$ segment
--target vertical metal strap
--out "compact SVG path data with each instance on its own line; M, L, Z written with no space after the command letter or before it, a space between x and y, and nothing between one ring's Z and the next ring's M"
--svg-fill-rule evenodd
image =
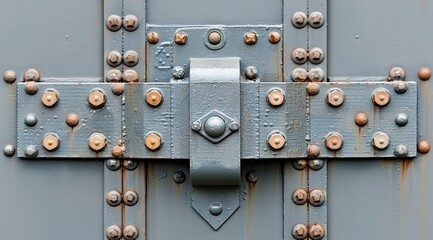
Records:
M103 25L104 33L104 47L103 56L101 56L104 66L104 77L105 81L109 81L111 77L111 79L116 79L116 78L120 80L121 76L121 57L123 46L122 34L123 30L122 25L122 18L121 20L123 9L122 2L118 0L107 0L103 2L104 4L104 21ZM107 58L110 58L109 53L114 51L120 55L114 54L112 57L119 62L118 66L109 66Z

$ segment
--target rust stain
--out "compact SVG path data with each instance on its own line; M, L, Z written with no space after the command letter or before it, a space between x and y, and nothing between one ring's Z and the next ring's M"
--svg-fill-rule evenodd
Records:
M407 174L408 170L412 164L412 160L408 159L403 159L401 162L401 184L403 189L403 186L406 181Z

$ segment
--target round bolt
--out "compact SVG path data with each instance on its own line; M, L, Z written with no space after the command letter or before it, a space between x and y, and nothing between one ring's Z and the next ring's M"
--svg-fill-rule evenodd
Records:
M307 51L303 48L297 48L292 51L291 56L292 61L300 65L306 63L307 59Z
M66 123L68 126L72 128L78 125L79 121L79 116L77 114L73 113L69 113L66 117Z
M106 60L107 64L113 67L116 67L120 65L122 61L122 56L120 52L116 51L111 51L107 53Z
M8 157L12 157L15 153L15 147L13 145L9 144L5 146L3 150L4 155Z
M111 153L112 151L112 156L115 158L122 158L124 155L124 151L123 146L115 145L115 147L114 145L112 149Z
M209 210L209 211L212 215L217 216L221 214L223 210L222 206L219 202L215 202L211 204L210 203Z
M292 199L294 203L298 205L302 205L306 203L308 199L307 194L307 192L303 189L296 189L292 194Z
M125 85L124 83L113 83L111 84L111 88L112 92L116 95L120 95L123 94Z
M269 42L273 44L276 44L280 42L280 33L276 32L271 32L270 34L269 32L268 38Z
M383 150L387 148L389 145L390 139L388 135L386 133L382 132L378 132L374 134L372 140L372 146L377 149L379 150Z
M327 102L330 106L334 107L338 107L342 105L344 101L344 93L341 89L337 89L333 88L335 89L330 89L327 95Z
M313 240L318 240L322 239L325 235L325 230L323 226L319 224L314 224L309 227L309 237Z
M49 89L45 90L41 97L41 101L45 107L51 107L55 106L59 99L58 92L53 89Z
M258 176L256 172L254 171L248 171L245 176L246 181L250 183L256 183L258 180Z
M176 33L174 38L174 42L179 45L185 45L187 43L188 39L188 35L184 32L181 31Z
M39 71L33 68L29 68L31 69L26 70L24 74L24 80L25 82L32 81L36 81L36 82L40 80L40 75Z
M234 132L239 130L240 124L236 121L231 121L229 124L229 129Z
M88 103L94 108L101 108L105 105L106 101L106 97L103 91L99 89L92 89L89 94L88 97Z
M123 196L123 202L128 206L133 206L137 203L139 198L138 194L134 191L126 191Z
M422 154L427 154L430 150L430 146L429 142L428 142L424 140L420 141L419 142L417 148L418 148L418 152Z
M291 75L292 81L297 82L305 82L307 80L308 74L306 70L302 68L295 68L292 73Z
M275 88L268 90L267 98L267 102L270 106L277 107L282 106L285 101L285 92L281 89Z
M308 77L310 81L315 82L322 82L324 80L325 76L324 71L320 68L311 68L308 73Z
M116 31L120 30L120 29L122 25L121 23L122 21L121 17L117 15L109 15L106 21L106 27L111 31Z
M154 89L149 89L145 96L145 100L147 104L153 107L157 107L160 106L163 101L163 96L160 90L158 89L152 88Z
M315 158L319 156L320 154L320 147L314 144L310 144L307 149L307 154L309 158Z
M106 194L106 202L111 206L116 206L120 205L122 201L122 197L120 193L117 191L111 191Z
M402 158L407 156L408 154L408 147L405 145L397 145L394 151L394 155L397 157Z
M88 141L88 145L94 152L100 151L105 148L106 144L106 139L104 135L100 133L94 133L89 137Z
M10 83L11 83L15 82L17 77L15 72L11 70L8 70L4 72L3 77L5 82Z
M309 197L309 201L312 206L316 206L317 207L323 205L324 201L325 201L325 197L324 193L320 190L315 189L317 190L311 190Z
M308 230L306 225L304 224L296 224L292 229L292 235L295 239L300 240L306 239L308 234Z
M154 133L150 133L146 135L145 140L145 145L149 150L154 151L160 148L162 144L161 138L158 134Z
M308 161L308 164L310 168L311 169L316 171L321 169L324 165L324 161L322 160L315 159L313 160Z
M38 154L38 150L36 146L34 145L27 145L24 150L24 153L25 157L30 158L35 158Z
M254 66L248 66L245 70L245 75L247 79L251 80L255 80L258 76L258 71L256 67Z
M113 225L106 228L106 235L109 240L120 240L122 236L122 233L120 227L116 226L117 225Z
M174 79L183 79L185 75L185 71L183 67L179 66L175 66L172 71L172 75Z
M309 52L309 61L314 64L320 64L324 59L324 54L322 49L320 48L312 48Z
M317 95L320 91L320 85L318 83L312 82L313 83L308 83L307 88L306 86L307 92L310 95Z
M222 38L221 34L217 31L211 31L208 35L208 40L210 44L215 45L219 44L221 42Z
M372 94L372 100L374 104L380 107L386 106L390 101L391 100L391 96L387 89L381 88L377 88L379 89L374 90Z
M247 32L244 36L244 42L248 45L254 45L257 41L257 34L254 32Z
M343 144L343 138L339 133L335 132L332 132L328 134L325 141L325 144L328 150L332 151L336 151L342 148Z
M132 15L126 15L123 20L123 26L125 30L130 31L134 31L138 28L139 24L138 19L136 16Z
M122 72L118 69L113 68L108 70L107 69L106 78L107 82L120 82L122 79Z
M216 138L220 137L224 134L226 130L226 126L225 122L221 117L217 116L211 116L205 121L204 125L204 129L205 133L211 137Z
M155 44L159 42L159 34L155 32L149 32L147 35L147 41L151 44Z
M130 160L124 160L123 163L123 167L127 170L131 171L137 168L139 164L139 162L138 161Z
M197 132L201 130L201 125L200 121L196 121L191 124L191 128L192 130Z
M186 175L183 171L179 170L175 172L173 176L173 181L178 184L179 184L183 183L186 179Z
M270 135L267 140L268 145L271 149L276 150L280 150L284 147L286 143L286 139L284 135L282 133L277 132L270 134Z
M131 50L124 52L123 60L126 66L131 67L132 67L138 64L139 58L138 53L135 51Z
M106 161L106 164L107 168L111 170L111 171L115 171L119 170L121 165L120 160L110 159Z
M293 160L292 162L292 166L297 170L301 170L305 169L307 165L307 161L303 159L301 160Z
M135 226L131 225L128 225L124 227L123 232L123 236L125 239L126 240L134 240L138 238L139 234L138 230Z
M355 119L354 121L357 126L361 127L365 126L368 122L368 116L364 113L361 112L361 113L356 114Z
M30 114L26 115L26 116L24 120L24 122L27 126L32 127L36 125L38 121L37 117L35 117L37 116L33 114Z
M423 68L420 68L418 72L418 76L420 80L425 81L429 80L431 77L431 71L430 69L426 67L421 67Z
M408 83L403 81L397 81L395 82L394 83L394 91L397 93L401 94L405 93L408 89Z
M138 82L139 80L139 76L136 70L132 69L128 69L124 70L124 71L122 75L122 79L126 82Z
M60 144L60 140L57 134L51 133L44 135L44 137L42 143L43 147L48 151L54 151L58 148Z
M319 28L323 26L324 22L324 17L322 13L318 12L313 12L309 14L309 18L308 21L311 27L314 28Z
M302 12L295 12L292 17L292 20L291 20L294 27L298 28L302 28L305 27L308 22L306 14Z
M25 85L25 92L30 95L33 95L37 93L38 89L38 84L36 82L32 81L28 82L26 82Z
M401 80L405 80L406 74L404 69L400 67L394 67L390 69L389 74L388 80L392 81Z
M399 115L398 113L395 119L395 123L399 126L405 126L408 122L408 118L407 114L403 113L399 113Z

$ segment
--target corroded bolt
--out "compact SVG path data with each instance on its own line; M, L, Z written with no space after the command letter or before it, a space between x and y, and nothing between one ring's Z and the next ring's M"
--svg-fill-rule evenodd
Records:
M306 239L307 237L308 232L307 227L305 224L296 224L292 229L292 235L295 239L299 240Z
M312 82L313 83L308 83L307 87L306 88L308 94L311 95L317 95L319 93L320 89L320 85L318 83Z
M372 138L372 146L377 149L379 150L383 150L387 148L389 145L390 140L389 135L383 132L378 132L374 134Z
M106 21L106 25L108 29L112 31L116 31L120 30L121 26L122 26L121 22L122 20L120 16L116 15L109 15Z
M178 184L179 184L183 183L186 179L186 175L184 171L179 170L175 172L173 176L173 181Z
M425 81L429 80L431 77L431 70L427 67L424 67L420 68L418 72L418 76L420 80Z
M183 67L179 66L175 66L172 71L172 75L174 79L183 79L185 75L185 71Z
M42 143L43 147L48 151L54 151L59 147L60 143L60 139L57 134L51 133L44 135L44 137Z
M123 167L127 170L131 171L137 168L139 164L139 162L138 161L130 160L124 160L123 163Z
M244 36L244 42L249 45L252 45L256 43L257 41L257 34L254 32L247 32Z
M374 104L380 107L386 106L390 101L391 100L391 96L387 89L383 88L379 88L375 90L374 90L372 94L372 100Z
M126 82L138 82L139 80L139 76L137 71L133 69L125 69L122 75L122 79Z
M281 89L277 88L273 88L269 90L267 96L267 102L270 106L277 107L281 106L285 101L285 92Z
M40 80L40 75L39 71L33 68L29 68L31 69L27 69L24 74L24 80L25 82L32 81L36 81L36 82Z
M322 49L315 47L317 48L312 48L309 52L309 61L314 64L318 64L322 62L324 59L324 54Z
M120 160L110 159L106 161L106 164L107 168L111 170L112 171L116 171L120 169L121 164Z
M78 125L79 121L79 116L77 114L73 113L69 113L66 117L66 123L68 126L73 128L74 127Z
M322 82L324 80L325 76L325 75L324 71L320 68L311 68L308 73L308 77L310 81L315 82Z
M158 134L154 133L150 133L146 135L145 140L145 145L149 150L154 151L160 148L162 144L161 138Z
M408 154L408 147L405 145L399 144L401 145L397 145L394 151L394 155L397 157L402 158L407 156Z
M291 55L292 61L296 63L297 64L304 64L307 60L307 51L303 48L296 48L292 51Z
M94 151L100 151L105 148L106 144L106 138L103 134L99 133L94 133L89 137L88 142L88 144L90 148Z
M53 89L48 89L46 90L45 90L41 97L41 102L42 102L44 106L48 107L52 107L58 102L59 98L57 91L56 91Z
M424 140L420 141L419 142L417 148L418 148L418 152L422 154L427 154L430 150L430 146L429 142L428 142Z
M139 234L138 229L134 226L132 225L128 225L124 227L123 231L123 235L125 239L126 240L134 240L138 238Z
M280 34L277 32L271 32L270 34L269 32L268 38L269 42L273 44L275 44L279 43L280 39Z
M115 158L122 158L124 154L124 150L123 146L119 145L115 145L114 147L113 145L112 152L112 156Z
M247 172L245 177L247 182L252 183L256 183L258 180L258 174L254 171L249 171Z
M159 34L155 32L149 32L147 35L147 41L151 44L155 44L159 42Z
M270 148L274 150L280 150L285 147L286 140L285 136L281 133L277 132L270 134L267 141Z
M112 92L116 95L120 95L123 94L125 85L124 83L113 83L111 84L111 88Z
M163 101L163 96L160 90L155 88L151 89L149 89L145 96L145 100L147 104L153 107L157 107L160 106Z
M137 193L134 191L126 191L123 195L123 200L126 205L131 206L135 205L138 201L139 197Z
M8 82L6 83L11 83L15 82L15 81L17 77L15 72L11 70L8 70L4 72L3 77L4 81Z
M135 15L126 15L123 20L123 26L125 30L130 31L134 31L138 28L139 24L138 19Z
M258 69L254 66L248 66L245 70L245 75L247 79L252 80L256 79L258 76Z
M309 14L309 20L308 20L311 27L315 28L319 28L323 26L324 22L324 17L322 13L318 12L313 12Z
M176 33L174 38L174 42L179 45L185 45L187 43L188 39L188 35L184 32L181 31Z
M291 76L292 80L295 82L305 82L307 80L308 74L306 70L302 68L295 68L292 73Z
M313 240L318 240L322 239L325 235L325 230L323 226L319 224L314 224L309 227L309 237Z
M121 63L122 57L120 52L116 51L111 51L107 53L106 60L107 64L113 67L119 66Z
M368 122L368 116L364 113L361 112L361 113L356 114L355 119L354 121L357 126L361 127L365 126Z
M305 13L301 12L295 12L292 17L292 21L291 19L293 26L294 26L298 28L301 28L306 26L307 22L307 17Z
M295 169L300 170L306 169L305 168L307 165L307 161L303 159L299 160L294 160L292 161L292 165Z
M316 171L321 169L324 165L324 161L322 160L315 159L313 160L308 161L308 164L310 168L311 169Z
M389 74L388 80L392 81L399 80L404 80L406 76L405 70L403 68L399 67L394 67L390 69Z
M122 72L118 69L113 68L108 70L107 69L106 78L107 82L118 82L122 80Z
M26 82L25 85L25 92L30 95L33 95L37 93L38 89L38 84L36 82L32 81L28 82Z
M310 144L307 148L307 154L309 158L315 158L319 156L320 154L320 147L314 144Z
M296 189L292 194L292 199L294 203L298 205L302 205L306 203L308 199L307 196L307 192L303 189Z
M221 34L217 31L211 31L208 35L208 40L210 44L215 45L219 44L220 43L222 38Z
M327 98L327 102L330 106L334 107L338 107L342 105L344 101L344 93L341 89L335 88L328 90Z
M403 81L395 81L394 84L394 91L399 94L401 94L405 93L408 89L408 83Z
M136 65L137 65L138 61L139 61L139 57L137 52L132 50L131 50L124 52L123 60L126 66L132 67Z
M326 137L325 144L328 149L328 150L335 151L336 151L342 148L343 144L343 138L339 133L335 132L330 132Z
M396 115L395 119L395 123L399 126L403 126L407 125L408 121L408 115L404 113L400 113Z
M122 197L120 193L120 192L114 190L109 192L108 192L106 196L106 202L111 206L116 206L120 205L122 201Z
M106 235L109 240L117 240L121 239L122 235L122 231L121 231L120 227L116 226L117 225L113 225L106 228Z
M319 206L323 205L324 201L325 201L325 197L324 193L320 190L315 189L317 190L311 190L309 197L309 201L312 206Z
M106 102L106 97L104 93L101 89L92 89L89 94L88 97L88 103L94 108L100 108L104 106Z

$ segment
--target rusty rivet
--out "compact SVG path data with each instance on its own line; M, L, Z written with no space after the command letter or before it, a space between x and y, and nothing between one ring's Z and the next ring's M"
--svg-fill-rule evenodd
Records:
M124 83L113 83L111 84L111 88L112 92L116 95L120 95L123 94L125 85Z
M138 161L130 160L124 160L123 162L123 166L126 170L131 171L137 168L139 164L139 162Z
M106 228L106 235L109 240L120 240L122 236L122 232L120 228L121 227L115 226L117 225L113 225Z
M394 155L399 158L403 158L407 156L409 152L408 147L406 145L400 144L399 146L398 144L394 150Z
M297 64L302 64L306 63L307 59L307 51L303 48L296 48L292 51L291 56L292 61L296 63Z
M36 82L32 81L28 82L26 82L25 85L25 92L30 95L33 95L37 93L38 89L38 84Z
M107 82L118 82L122 80L122 72L118 69L113 68L108 70L107 69L106 78Z
M257 41L257 34L254 32L247 32L244 36L244 42L249 45L252 45L256 43Z
M120 160L112 159L108 159L106 162L106 164L107 168L111 170L112 171L116 171L120 169L121 165L121 164Z
M320 68L311 68L308 73L308 77L310 81L315 82L322 82L324 80L325 76L325 75L324 71Z
M307 196L307 192L303 189L296 189L292 194L292 199L294 203L298 205L302 205L306 203L308 199Z
M126 15L123 20L123 26L125 30L130 31L134 31L138 28L139 24L138 19L135 15Z
M324 22L324 17L322 13L318 12L313 12L309 14L309 18L308 21L311 27L314 28L319 28L323 26Z
M269 42L273 44L276 44L280 42L280 34L277 32L271 32L270 34L269 32L268 38Z
M123 60L126 66L132 67L138 64L139 58L137 51L129 50L124 53Z
M158 134L154 133L150 133L146 135L145 140L145 145L149 150L154 151L160 148L162 144L161 138Z
M308 22L308 20L306 14L302 12L295 12L292 16L292 20L291 20L294 27L298 28L302 28L305 27Z
M342 105L344 101L344 93L341 89L335 88L329 90L327 96L327 102L330 106L334 107L338 107Z
M427 67L423 67L419 69L418 74L419 79L425 81L429 80L431 77L431 70Z
M116 206L120 205L122 201L122 197L120 193L120 192L114 190L109 192L106 195L106 202L111 206Z
M309 52L309 61L314 64L320 64L324 59L324 54L322 49L317 47L316 48L312 48Z
M273 88L269 90L267 96L267 102L270 106L277 107L281 106L285 101L285 92L281 89L277 88Z
M378 132L374 134L372 138L372 146L375 148L379 150L383 150L387 148L388 147L390 142L390 138L389 138L388 134L387 134L383 132Z
M120 65L122 60L122 57L120 52L116 51L109 51L106 56L106 60L107 64L113 67L116 67Z
M315 189L317 190L312 190L309 195L309 201L311 205L317 207L323 205L324 201L325 201L325 197L324 193L320 190Z
M310 144L307 149L307 154L309 158L315 158L319 156L320 154L320 147L314 144Z
M147 41L151 44L155 44L159 42L159 34L155 32L149 32L147 35Z
M94 133L89 137L88 142L88 144L90 148L94 151L100 151L105 148L106 144L106 138L103 134L99 133Z
M428 142L424 140L420 141L419 140L418 147L418 152L422 154L427 154L430 150L430 146L429 142Z
M77 114L73 113L69 113L66 117L66 122L68 126L73 128L74 127L78 125L79 121L79 116Z
M314 160L309 160L308 163L309 168L315 171L317 171L321 169L324 165L324 161L319 159L312 159Z
M139 76L137 71L133 69L125 69L122 75L122 79L126 82L138 82L139 80Z
M304 224L296 224L292 229L292 235L295 239L300 240L306 239L307 238L308 230L306 225Z
M328 150L335 151L336 151L342 148L343 144L343 138L339 133L335 132L330 132L326 137L325 144Z
M354 121L357 126L361 127L365 126L368 122L368 116L364 113L361 112L361 113L356 114L355 119Z
M208 35L208 40L210 44L215 45L219 44L221 42L222 38L221 34L217 31L211 31Z
M116 15L111 15L107 17L106 23L106 27L111 31L116 31L120 30L121 26L122 26L121 22L122 20L120 16Z
M391 100L391 96L387 89L383 88L379 88L375 90L374 90L372 94L372 100L374 104L380 107L386 106L390 101Z
M389 74L388 80L392 81L397 80L404 80L406 76L405 70L403 68L399 67L394 67L390 69Z
M325 235L325 230L323 226L319 224L314 224L309 227L309 237L313 240L318 240L322 239Z
M245 176L246 181L250 183L256 183L258 180L258 175L256 171L248 171Z
M54 151L59 147L60 143L60 139L57 134L51 133L47 133L43 138L42 144L44 148L48 151Z
M409 87L407 82L401 81L395 81L394 84L394 91L399 94L401 94L405 93L408 89L408 87Z
M24 74L24 80L25 82L32 81L36 81L36 82L40 80L40 75L39 71L33 68L29 68L31 69L27 69Z
M88 103L94 108L100 108L104 106L106 102L106 97L104 92L100 89L92 89L89 94L88 97Z
M124 150L123 146L119 145L115 145L114 147L113 145L112 152L112 156L115 158L122 158L124 155Z
M292 73L291 75L292 81L297 82L305 82L307 80L308 74L306 70L302 68L295 68Z
M281 133L277 132L273 133L271 133L268 138L267 142L269 147L274 150L280 150L285 147L286 140L285 136Z
M153 107L158 107L163 101L163 96L160 90L158 89L149 89L145 96L145 100L147 104Z
M49 107L53 107L58 102L59 98L57 91L53 89L49 89L45 90L41 97L41 102L42 102L44 106Z
M188 36L185 32L181 31L176 33L174 38L174 42L179 45L184 45L186 44L188 40Z
M131 225L128 225L124 227L123 232L123 236L125 239L126 240L134 240L138 238L139 234L138 230L135 226Z
M307 165L307 161L303 159L299 159L301 160L293 160L292 162L292 166L297 170L301 170L305 169Z
M310 95L317 95L319 93L320 89L320 85L318 83L312 82L313 83L308 83L307 88L306 86L307 92Z
M8 83L12 83L15 82L17 77L15 71L11 70L8 70L4 72L3 77L4 81Z
M175 172L173 176L173 181L178 184L179 184L183 183L186 179L186 175L184 171L180 170L179 170Z
M135 205L138 202L139 198L138 194L134 191L126 191L123 196L123 201L126 205L131 206Z

